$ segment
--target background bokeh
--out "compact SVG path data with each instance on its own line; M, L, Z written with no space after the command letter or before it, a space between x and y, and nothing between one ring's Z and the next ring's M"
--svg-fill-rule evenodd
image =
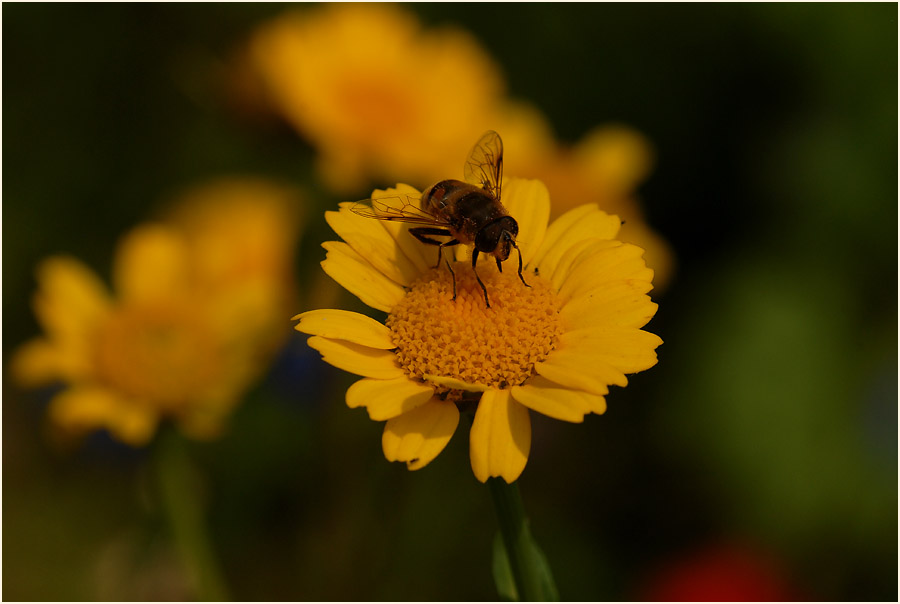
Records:
M752 570L743 599L772 597L836 600L897 600L897 114L897 6L892 4L692 5L424 5L405 6L427 25L454 24L471 32L501 65L512 95L539 106L561 140L573 142L598 123L621 122L644 134L655 148L655 168L638 191L649 224L671 243L678 265L648 329L664 338L659 365L609 394L609 412L577 426L535 417L532 455L520 484L535 535L550 560L563 598L578 600L669 598L672 574L695 573L695 586L722 574L703 552L738 551ZM234 52L258 24L284 10L280 5L84 5L7 4L3 11L3 357L39 330L29 307L36 262L51 253L71 252L106 277L119 234L158 211L158 202L201 180L225 174L256 174L301 187L309 203L305 233L296 255L302 310L315 307L322 292L320 241L333 238L321 214L342 198L323 190L313 175L313 149L279 119L237 111L222 86ZM459 433L445 452L420 473L383 460L379 425L341 402L352 377L325 365L296 333L262 384L247 396L224 439L190 446L207 499L210 529L235 598L259 600L482 600L496 597L489 570L495 517L487 490L470 475L466 439ZM147 486L147 452L127 448L100 434L76 450L60 450L45 439L46 392L21 392L3 371L3 597L14 600L193 598Z

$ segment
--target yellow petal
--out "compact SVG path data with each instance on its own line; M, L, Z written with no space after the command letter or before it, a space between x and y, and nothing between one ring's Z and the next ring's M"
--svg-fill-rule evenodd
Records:
M414 382L407 377L386 380L367 378L358 381L351 385L346 394L346 402L350 408L366 407L371 419L377 421L384 421L408 412L425 403L434 395L434 387Z
M37 270L38 289L34 301L34 309L38 319L52 339L71 341L82 341L89 338L98 323L104 319L109 313L112 303L107 289L93 271L75 258L59 256L49 258L40 263Z
M566 212L557 218L548 226L543 240L532 261L532 265L546 267L548 274L552 274L553 268L552 263L545 264L545 258L548 253L558 249L564 234L587 216L600 211L597 205L592 203L578 206Z
M604 397L599 395L564 387L540 376L534 376L521 386L516 386L511 389L511 395L517 401L535 411L552 418L570 422L581 423L585 415L589 413L601 414L605 412L606 406Z
M620 125L607 125L596 127L583 136L574 150L573 161L580 165L595 186L601 187L601 190L610 190L615 196L623 196L634 189L640 181L644 180L652 167L654 153L652 147L645 137L638 132Z
M142 446L148 444L155 431L159 416L148 406L121 398L108 390L94 386L68 388L54 398L48 410L50 420L59 427L73 433L80 434L100 429L106 429L112 436L125 443L134 446Z
M558 291L568 276L571 267L579 261L583 255L590 251L598 240L587 239L583 239L575 243L566 247L564 252L556 263L552 273L549 273L549 277L554 288ZM548 275L545 269L538 268L542 275ZM552 262L547 264L552 267Z
M396 348L391 339L391 332L384 324L362 314L344 310L332 309L323 309L301 313L291 319L300 321L294 329L306 334L344 340L368 347L386 350Z
M89 374L91 369L89 355L76 348L71 350L61 344L38 338L26 342L15 351L10 362L10 371L15 380L24 387L33 387L49 383L56 380L73 381L83 378Z
M615 241L598 241L574 259L567 273L562 280L559 290L560 299L566 301L599 289L604 289L607 283L625 280L648 282L652 281L653 271L647 267L642 257L644 251L636 246Z
M529 265L538 249L545 235L550 212L550 200L549 193L545 185L541 181L513 178L503 183L501 203L505 206L510 215L517 221L519 229L516 241L522 253L524 265Z
M339 236L376 269L396 283L407 286L421 273L400 249L394 239L382 225L382 221L357 215L348 209L351 204L342 204L342 208L339 212L331 211L325 213L326 221Z
M382 438L383 451L387 460L406 462L409 470L417 470L428 464L444 449L456 430L459 419L459 413L455 404L446 402L434 397L421 406L387 421Z
M501 477L508 483L514 482L520 475L526 465L530 449L531 437L531 425L528 409L511 399L508 390L489 390L483 394L479 403L470 433L470 459L474 474L479 481L484 482L491 477Z
M645 250L644 257L647 266L653 270L654 288L662 290L666 287L671 279L676 268L677 260L673 249L668 241L643 221L635 218L630 218L622 227L618 239L626 243L631 243Z
M663 343L660 337L648 332L631 328L607 328L599 329L588 327L583 329L566 332L560 337L559 344L561 350L553 353L565 351L570 354L584 356L614 368L623 373L634 373L648 369L657 363L656 348Z
M637 293L623 281L595 290L592 294L584 295L569 301L560 309L560 317L564 324L573 330L586 326L594 328L619 327L641 328L656 314L657 306L647 295ZM610 295L615 291L618 295Z
M190 282L189 254L185 240L173 230L159 225L144 225L133 230L123 239L117 252L114 270L114 281L117 292L124 300L146 300L172 297L173 292L185 292Z
M650 281L622 278L602 282L587 291L579 292L578 296L567 301L563 309L570 305L576 306L584 304L584 310L605 305L615 306L629 304L629 300L650 298L645 295L654 288Z
M434 384L452 389L474 392L483 392L491 388L488 385L477 383L469 383L455 378L428 374L424 374L423 378L427 381Z
M550 380L566 387L582 390L597 395L605 395L608 391L607 386L611 384L622 386L627 386L627 379L623 373L610 365L602 355L579 348L575 350L569 350L565 349L553 351L546 360L535 365L535 371Z
M336 281L370 307L387 312L391 310L405 294L402 287L382 274L345 243L331 241L322 244L328 253L322 264L324 271Z
M342 340L335 340L314 335L307 340L309 346L320 352L324 361L336 367L361 376L380 379L393 379L406 375L396 362L396 356L394 352L369 347Z
M436 255L432 246L428 246L423 244L409 233L410 225L393 221L376 221L392 237L399 248L415 267L419 275L433 266L436 260ZM400 207L411 199L416 200L421 199L421 193L409 185L399 184L394 188L390 188L386 190L374 190L372 199L379 199L388 204L396 207Z
M532 265L538 267L543 275L552 275L556 270L560 259L568 252L570 248L584 241L596 238L603 239L614 239L621 225L621 221L618 216L607 214L599 210L595 204L587 204L575 208L567 212L555 220L548 228L540 249L532 261Z

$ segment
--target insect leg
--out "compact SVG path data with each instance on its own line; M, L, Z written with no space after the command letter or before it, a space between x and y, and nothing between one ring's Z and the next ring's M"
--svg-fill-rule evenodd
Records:
M435 245L439 247L439 254L437 263L434 268L439 267L442 259L442 248L456 245L460 243L456 238L446 242L441 242L427 235L446 236L452 236L451 232L447 229L430 227L414 227L409 229L409 232L421 242L430 245Z
M496 262L498 267L499 272L503 273L502 272L502 265L501 260L497 257L495 257Z
M455 274L449 262L450 261L446 261L447 267L450 272L452 277L453 289L453 294L452 301L455 301L457 296L457 291L456 287Z
M446 229L430 227L414 227L409 229L409 232L421 242L430 245L438 246L438 260L435 269L440 266L442 258L442 251L444 247L451 247L460 243L456 238L446 242L442 242L428 236L452 236L452 233ZM453 299L455 302L457 292L456 287L455 274L449 262L445 261L452 277L453 287Z
M436 268L440 265L442 258L442 251L444 247L448 247L456 245L460 243L457 239L453 239L453 240L440 244L438 248L439 250L439 254L438 261L434 268ZM449 266L449 260L448 262L448 268ZM451 271L452 273L452 268Z
M518 275L523 284L527 287L532 287L526 283L523 277L523 260L520 250L513 240L511 243L516 249L518 253L519 262L518 271Z
M472 254L472 267L478 283L481 287L484 293L485 300L487 308L491 308L490 307L487 290L485 286L480 278L477 273L476 264L479 251L476 247Z

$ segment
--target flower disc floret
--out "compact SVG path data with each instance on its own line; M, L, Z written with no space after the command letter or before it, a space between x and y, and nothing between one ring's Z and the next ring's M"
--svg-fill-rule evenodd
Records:
M397 349L397 361L410 377L421 379L427 376L449 377L471 384L478 384L501 389L521 384L534 374L534 366L545 359L556 346L560 333L557 298L548 281L536 275L528 275L529 287L524 286L515 272L500 273L492 264L479 265L479 273L489 292L491 307L486 306L483 294L468 263L457 262L455 266L457 297L453 301L453 278L446 267L431 269L414 283L409 292L393 310L386 322Z

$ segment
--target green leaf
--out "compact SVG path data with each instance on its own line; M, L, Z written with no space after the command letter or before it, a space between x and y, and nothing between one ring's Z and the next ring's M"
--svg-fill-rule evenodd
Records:
M493 541L493 556L492 567L493 575L498 594L501 599L508 601L519 601L518 595L505 547L504 546L501 533L498 530Z
M559 601L559 595L546 556L534 540L526 526L524 533L523 546L526 552L528 567L533 576L537 577L540 589L539 596L539 601ZM502 533L498 532L493 541L493 560L492 567L493 575L498 594L501 599L508 601L520 601L514 578L502 537Z
M488 482L495 505L500 526L501 544L499 549L495 538L493 569L499 595L510 599L530 601L552 601L560 599L546 557L537 545L531 533L518 488L516 483L509 484L499 478L490 478Z
M543 601L559 601L560 597L553 578L548 561L544 553L533 539L528 530L528 537L531 548L533 563L540 580Z

